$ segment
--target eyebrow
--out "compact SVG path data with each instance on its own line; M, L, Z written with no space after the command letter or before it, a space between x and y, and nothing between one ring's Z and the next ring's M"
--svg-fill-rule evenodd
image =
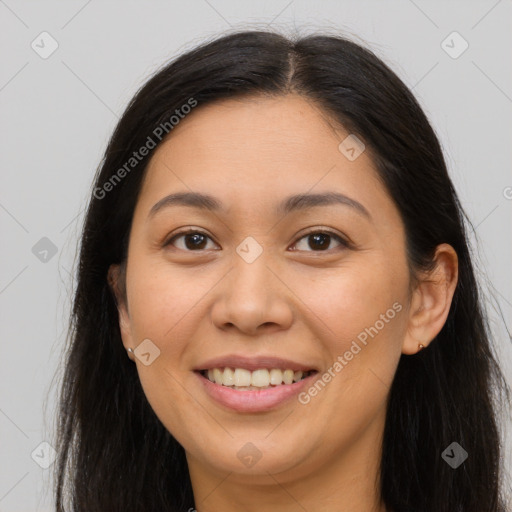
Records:
M335 192L324 192L326 193L306 194L299 194L290 196L281 202L277 207L275 211L277 215L284 215L294 211L306 210L310 208L321 206L329 206L337 204L348 206L352 208L359 213L371 220L371 216L367 209L359 202L343 194ZM186 206L204 210L209 210L215 212L226 212L221 202L213 196L196 192L178 192L169 195L158 201L151 209L148 215L148 219L152 217L158 212L166 208L174 206Z

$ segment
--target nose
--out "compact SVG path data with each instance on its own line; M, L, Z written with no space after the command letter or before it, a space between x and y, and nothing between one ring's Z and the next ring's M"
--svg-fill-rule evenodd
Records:
M212 323L223 331L236 330L248 335L269 334L288 329L293 322L292 293L285 282L280 278L278 270L264 251L258 258L250 263L234 252L232 268L216 288L217 294L215 302L212 308Z

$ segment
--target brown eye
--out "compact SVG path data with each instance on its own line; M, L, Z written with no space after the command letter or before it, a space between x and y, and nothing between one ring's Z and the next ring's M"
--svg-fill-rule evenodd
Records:
M329 246L330 246L333 239L337 241L342 247L348 247L349 243L335 233L324 231L318 231L309 233L302 237L299 241L306 239L307 241L307 247L315 252L319 252L329 250ZM308 250L304 248L298 248L297 250Z
M200 231L194 230L189 230L184 232L179 233L172 237L169 241L164 244L165 246L169 245L173 245L179 249L187 251L199 251L207 249L207 240L211 238L204 233ZM180 239L183 239L183 242L178 244L175 242Z
M313 231L301 237L294 247L298 250L309 252L321 252L334 249L331 247L333 240L338 243L338 247L349 248L349 243L340 236L330 231ZM196 230L190 229L176 234L163 245L165 246L172 245L178 249L189 252L199 252L204 250L213 249L213 247L208 247L208 240L212 240L206 233ZM307 240L302 247L297 247L303 240Z

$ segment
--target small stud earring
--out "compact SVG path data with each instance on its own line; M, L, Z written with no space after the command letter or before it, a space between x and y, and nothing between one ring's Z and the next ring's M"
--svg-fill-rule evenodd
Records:
M418 350L422 350L424 347L424 345L423 344L419 344L418 346Z
M128 353L130 354L134 354L134 351L130 346L127 350Z

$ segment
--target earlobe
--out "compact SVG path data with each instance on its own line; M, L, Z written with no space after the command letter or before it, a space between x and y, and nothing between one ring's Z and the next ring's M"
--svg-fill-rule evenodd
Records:
M440 244L436 249L435 257L436 265L432 271L424 273L413 295L411 303L409 320L402 347L402 353L411 355L416 353L421 349L420 345L427 346L439 334L445 323L449 313L458 279L458 259L455 250L448 244Z

